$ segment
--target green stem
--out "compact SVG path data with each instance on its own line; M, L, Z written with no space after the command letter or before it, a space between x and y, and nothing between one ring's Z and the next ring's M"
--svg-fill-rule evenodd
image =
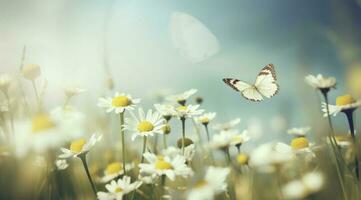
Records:
M154 139L154 144L153 151L156 155L157 153L158 147L157 149L158 143L158 134L155 134Z
M142 152L141 163L145 162L144 161L144 154L146 150L147 142L147 137L143 137L143 148Z
M34 92L35 93L38 106L39 111L41 108L41 102L40 98L39 93L36 86L35 80L31 80L32 85Z
M199 144L202 144L202 139L199 128L197 125L197 124L193 118L192 120L195 131L197 135Z
M29 107L23 87L19 77L17 77L18 86L20 91L20 93L23 99L25 108L26 108L26 111L29 112ZM26 54L26 46L23 47L21 62L20 61L20 65L19 70L21 71L24 65Z
M207 137L208 143L210 142L210 134L209 133L208 124L204 124L205 129ZM211 159L212 164L215 166L215 160L213 156L212 150L210 149L209 151L209 155Z
M225 147L225 149L224 149L227 159L229 165L233 164L232 163L231 157L229 151L229 147Z
M348 121L351 137L352 135L352 138L354 146L359 147L356 144L355 130L354 125L353 115L354 109L352 109L344 112L346 115ZM356 153L354 161L355 165L355 170L356 176L358 180L360 179L359 176L359 163L357 154ZM358 152L357 150L356 152Z
M330 142L333 150L334 160L336 164L336 168L338 177L340 184L344 200L346 200L348 199L346 193L345 187L344 185L341 171L337 157L337 144L336 142L334 129L332 123L331 116L330 118L329 104L327 92L322 92L323 95L325 100L326 105L326 109L328 121L331 131L330 138ZM340 159L342 159L342 155L339 155ZM333 143L334 141L334 145Z
M167 135L165 134L163 134L163 146L165 150L167 147L167 137L166 139Z
M181 118L182 126L182 152L184 156L185 150L185 118L183 117Z
M204 125L206 131L207 137L208 142L210 142L210 136L208 126L209 125L205 124Z
M124 110L121 114L120 112L120 131L121 135L122 149L122 154L123 168L123 172L125 176L126 174L126 161L125 152L126 154L125 149L125 133L123 128L124 122L124 112L125 112Z
M282 184L281 175L281 171L279 167L277 167L276 174L277 172L276 182L278 190L279 195L279 199L285 199L282 192Z
M165 189L166 177L167 176L163 175L161 177L161 192L160 196L161 194L160 199L162 199L162 198L165 194Z
M84 168L90 183L93 191L96 197L97 195L97 191L93 181L89 172L89 171L86 160L86 153L84 153L78 156L81 160L83 164Z

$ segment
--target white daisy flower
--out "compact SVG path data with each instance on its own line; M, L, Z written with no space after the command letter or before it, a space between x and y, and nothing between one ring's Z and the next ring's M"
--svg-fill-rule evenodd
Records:
M69 166L68 162L64 159L59 159L55 161L56 166L58 170L64 170Z
M232 139L232 142L230 144L235 146L239 146L245 143L246 142L247 142L251 139L248 133L248 130L244 130L241 134L238 134L237 135L238 131L233 133L230 133L234 135ZM230 131L222 131L221 134L229 134L228 132Z
M69 134L78 132L77 126L70 126L67 121L62 120L56 117L55 115L46 113L38 113L30 119L23 120L19 121L15 121L16 129L16 134L11 138L12 142L15 147L15 152L18 157L24 156L28 151L33 150L37 152L44 152L50 148L56 148L60 147L63 143L69 140Z
M176 114L178 118L192 118L202 114L204 110L201 109L199 110L198 111L199 105L187 105L185 106L180 106L176 108L176 110L177 114Z
M135 190L141 186L142 182L140 181L136 181L132 183L131 182L131 178L128 176L124 176L123 178L119 179L116 181L113 180L110 184L105 185L105 187L107 190L107 192L98 192L97 195L99 200L122 200L124 195L125 195Z
M196 122L197 122L204 125L208 125L210 121L211 121L216 117L216 113L215 112L211 112L209 113L205 113L200 116L196 118Z
M153 173L150 173L140 172L138 176L138 179L144 183L147 184L152 184L156 183L159 177L158 178L157 174Z
M168 100L172 102L176 102L182 105L185 105L186 102L190 96L194 95L197 91L197 89L192 89L188 90L182 93L174 95L169 96L167 99Z
M147 163L142 163L138 165L140 169L140 173L153 174L157 174L155 175L160 176L164 175L172 181L174 181L176 176L188 177L193 175L193 171L186 164L186 160L184 156L178 155L172 158L167 156L161 156L163 155L158 156L154 154L147 152L143 154L144 158L149 162Z
M12 80L12 77L8 74L1 74L0 77L0 90L4 92L5 93L7 93L9 87Z
M99 98L98 102L98 106L103 108L107 110L106 111L107 113L114 112L117 114L124 112L126 110L133 110L135 107L140 101L140 99L134 99L128 94L122 93L118 93L117 91L113 97L101 98Z
M138 108L138 117L132 112L130 112L131 116L131 118L126 118L125 121L126 122L124 126L123 127L124 130L128 130L132 132L133 132L132 139L133 141L138 136L145 137L152 136L155 134L163 134L162 128L164 125L164 121L165 121L161 115L157 112L153 112L150 108L150 111L149 109L146 115L145 114L142 108Z
M213 135L212 139L209 143L209 146L214 149L223 149L228 147L232 144L235 137L236 136L235 131L223 131L219 134L217 134Z
M312 194L316 193L322 189L324 183L324 179L321 173L317 172L311 172L304 174L301 179L292 181L283 186L282 191L284 196L288 199L302 199L307 197Z
M60 128L64 129L63 131L66 135L67 139L70 140L81 137L84 135L86 127L86 118L85 114L79 111L74 107L70 106L60 106L55 108L50 111L50 115L57 121L61 121L62 123L62 127Z
M274 143L268 143L261 145L251 152L249 163L252 166L257 167L261 169L273 170L274 168L273 167L278 165L282 165L282 164L294 159L294 153L291 151L281 149Z
M345 96L341 96L337 97L336 101L336 105L328 105L329 110L329 114L333 116L336 116L339 112L343 112L352 111L356 109L361 106L361 99L357 100L354 100L351 95L343 95ZM327 117L327 110L326 103L323 102L322 105L322 110L324 114L324 115L322 116Z
M192 188L192 189L188 195L187 199L190 200L210 200L214 199L214 196L221 193L226 191L227 190L227 186L226 179L230 172L230 168L226 168L216 167L210 166L207 171L205 176L203 180L198 181Z
M194 144L191 144L187 146L186 145L184 154L183 156L182 150L173 146L169 146L168 148L162 150L162 154L163 156L174 157L177 155L180 155L185 157L186 161L192 161L193 158L195 154L196 149Z
M57 157L64 159L70 158L72 157L76 157L82 154L86 153L98 142L102 139L102 135L97 136L97 134L93 134L87 142L85 139L79 139L72 142L71 143L69 149L63 148L61 148L62 154L61 154Z
M334 88L336 85L336 79L333 77L323 77L323 75L319 74L317 76L311 75L306 76L305 79L306 83L307 83L312 87L316 89L327 89Z
M215 130L220 132L220 131L233 129L234 127L240 123L241 119L240 118L236 118L228 122L217 124L212 127Z
M290 145L284 143L278 142L275 147L278 152L290 153L294 153L298 155L302 155L301 154L305 155L310 155L311 157L315 157L315 155L313 151L315 147L315 145L311 143L309 143L307 139L304 137L297 137L292 140Z
M287 133L291 135L295 135L297 137L302 137L306 135L311 129L310 127L294 127L296 128L292 128L288 130L287 129Z
M109 164L108 164L105 170L104 171L104 175L101 179L102 182L108 182L114 179L119 176L123 175L124 171L123 164L120 162L113 162ZM128 163L130 164L126 164L125 167L126 171L128 171L134 168L134 163Z
M155 104L154 106L159 113L164 117L169 119L177 114L176 110L174 106L170 104Z

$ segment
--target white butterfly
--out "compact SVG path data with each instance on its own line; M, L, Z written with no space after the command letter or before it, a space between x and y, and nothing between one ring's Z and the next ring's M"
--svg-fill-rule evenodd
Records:
M243 97L249 100L254 101L261 101L264 99L263 96L270 98L277 94L279 90L279 87L275 80L277 80L276 75L273 64L269 64L263 68L260 72L257 77L254 85L251 85L243 81L237 79L229 78L224 78L223 81L232 88L237 91L241 93Z

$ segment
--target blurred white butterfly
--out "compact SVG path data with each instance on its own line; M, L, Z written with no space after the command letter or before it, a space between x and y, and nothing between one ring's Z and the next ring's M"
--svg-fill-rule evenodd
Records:
M249 100L254 101L261 101L264 99L263 96L270 98L277 94L279 90L279 87L275 80L277 80L276 75L273 64L269 64L263 68L258 75L256 79L255 84L252 85L240 80L231 78L224 78L223 81L232 88L237 91L241 93L243 97Z
M178 49L181 55L185 57L188 60L194 63L198 63L203 61L214 55L219 52L220 48L219 42L212 32L207 28L204 24L194 17L188 14L180 12L174 12L171 17L170 24L170 32L172 40L174 47Z

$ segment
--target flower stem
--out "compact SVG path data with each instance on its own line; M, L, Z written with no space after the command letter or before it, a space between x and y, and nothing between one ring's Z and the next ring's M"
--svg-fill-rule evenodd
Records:
M163 175L161 177L161 194L160 199L163 199L163 197L165 194L165 189L166 177L167 176Z
M90 175L86 160L86 153L82 153L84 154L79 155L79 159L80 158L82 162L88 178L90 183L92 187L93 193L94 191L95 196L97 196L97 191L93 181L92 180L91 175Z
M185 118L183 117L181 117L182 127L182 152L184 156L185 150Z
M145 162L144 161L144 154L146 150L147 142L147 137L143 137L143 147L142 154L141 163Z
M165 134L163 134L163 148L166 149L167 147L167 137L166 139L167 135Z
M197 124L193 118L192 120L195 131L197 135L199 144L202 144L202 139L199 128L197 125Z
M323 95L325 100L326 105L326 109L328 121L331 131L330 135L329 133L329 138L333 151L334 159L336 166L337 173L341 188L344 199L345 200L349 199L347 197L347 196L343 180L341 172L340 165L337 158L337 145L336 140L334 136L335 136L334 127L333 129L332 121L330 115L329 107L328 94L327 96L328 91L326 92L322 92ZM343 159L341 154L339 154L339 158L342 159Z
M353 143L357 148L356 141L355 132L353 116L354 109L352 109L344 112L346 115L348 122L350 130L351 135L352 137ZM359 163L357 154L356 153L354 162L355 164L355 171L357 179L359 180Z
M208 143L210 142L210 136L208 126L209 125L205 124L204 125L206 131ZM215 162L212 151L210 150L209 149L209 153L211 160L212 164L215 165Z
M36 96L36 99L38 104L38 108L40 111L41 107L41 102L39 93L36 86L35 80L31 80L32 85L34 92Z
M232 163L231 157L229 151L229 147L225 147L225 149L224 149L227 159L229 165L233 164Z
M153 151L156 155L157 153L158 147L157 149L158 143L158 134L155 134L154 139L154 144Z
M210 142L210 136L208 126L206 123L204 126L206 131L207 137L208 142Z
M123 169L124 175L126 175L126 165L125 148L125 133L123 128L124 122L124 111L120 113L120 127L122 147L122 153Z

